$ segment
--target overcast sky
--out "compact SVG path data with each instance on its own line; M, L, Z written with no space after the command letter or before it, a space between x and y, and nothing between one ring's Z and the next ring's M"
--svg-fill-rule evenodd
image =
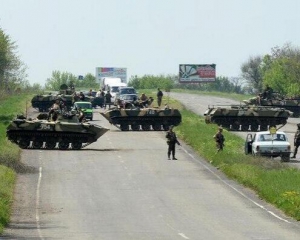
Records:
M236 77L240 75L240 66L251 56L261 55L270 53L272 47L278 46L282 47L286 43L290 43L294 46L300 46L300 0L211 0L207 1L199 0L0 0L0 27L18 44L18 54L23 62L28 66L28 79L31 83L39 83L43 86L54 70L71 73L76 75L95 74L95 67L122 67L127 68L128 78L132 75L157 74L178 74L179 64L216 64L216 76Z

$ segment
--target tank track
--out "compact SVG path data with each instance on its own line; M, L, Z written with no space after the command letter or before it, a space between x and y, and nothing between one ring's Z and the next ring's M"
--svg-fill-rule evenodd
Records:
M260 131L264 131L268 130L270 126L277 126L277 130L281 128L287 123L287 119L285 118L260 118L256 120L249 118L242 118L244 119L238 118L229 118L225 119L220 117L212 117L211 122L223 127L224 128L230 131L250 131L255 132Z
M16 144L23 149L37 149L58 150L56 149L63 150L78 150L83 148L87 146L96 141L92 134L80 133L53 132L46 132L26 131L16 131L12 130L7 132L7 136L10 141Z

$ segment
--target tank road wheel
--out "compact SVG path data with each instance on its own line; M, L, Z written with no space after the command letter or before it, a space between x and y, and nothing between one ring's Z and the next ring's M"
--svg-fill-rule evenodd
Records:
M152 127L154 131L161 131L162 128L160 124L153 124Z
M121 131L128 131L129 129L129 125L127 124L121 124L120 127Z
M78 141L74 141L76 142L72 142L71 145L71 146L73 150L77 150L81 149L82 145L82 143Z
M27 149L28 148L30 144L30 140L26 139L21 139L18 144L20 148L25 149Z
M149 124L143 124L142 126L142 130L145 131L150 131L151 129L151 125Z
M69 142L65 140L61 140L63 141L59 142L58 146L60 150L65 150L69 148Z
M32 146L34 149L39 149L43 147L43 141L33 141Z
M169 129L169 125L163 124L163 129L164 131L168 131Z
M132 124L131 127L132 131L139 131L140 129L140 125L136 124Z
M51 150L55 148L56 146L56 141L54 140L50 140L46 142L45 143L45 147L46 149Z

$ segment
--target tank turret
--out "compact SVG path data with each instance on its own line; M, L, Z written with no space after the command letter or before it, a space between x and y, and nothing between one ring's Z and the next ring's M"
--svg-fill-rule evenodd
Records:
M209 106L204 114L206 123L214 123L227 129L233 131L260 131L267 130L269 126L276 126L280 125L282 126L286 124L288 119L293 113L283 108L256 106L230 105L232 106Z

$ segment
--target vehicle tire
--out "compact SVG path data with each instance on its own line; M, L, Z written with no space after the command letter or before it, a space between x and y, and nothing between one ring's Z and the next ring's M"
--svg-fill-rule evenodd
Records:
M163 129L164 131L168 131L169 129L169 125L163 124Z
M142 126L142 130L145 131L150 131L151 129L151 125L149 124L143 124Z
M43 141L33 141L32 146L34 149L39 149L43 147Z
M140 129L140 125L136 124L132 124L131 126L131 130L134 131L139 131Z
M127 124L121 124L120 127L121 131L128 131L129 129L129 125Z
M56 146L56 141L54 140L50 140L45 143L45 148L49 150L51 150L55 148Z
M161 131L162 127L160 124L153 124L152 127L154 131Z
M71 146L73 150L77 150L81 149L82 145L82 143L78 141L74 141L76 142L72 142L71 145Z
M29 147L30 143L31 142L27 139L21 139L18 144L20 148L25 149Z
M60 142L59 142L58 146L60 150L65 150L69 148L69 142L68 142L64 140Z

